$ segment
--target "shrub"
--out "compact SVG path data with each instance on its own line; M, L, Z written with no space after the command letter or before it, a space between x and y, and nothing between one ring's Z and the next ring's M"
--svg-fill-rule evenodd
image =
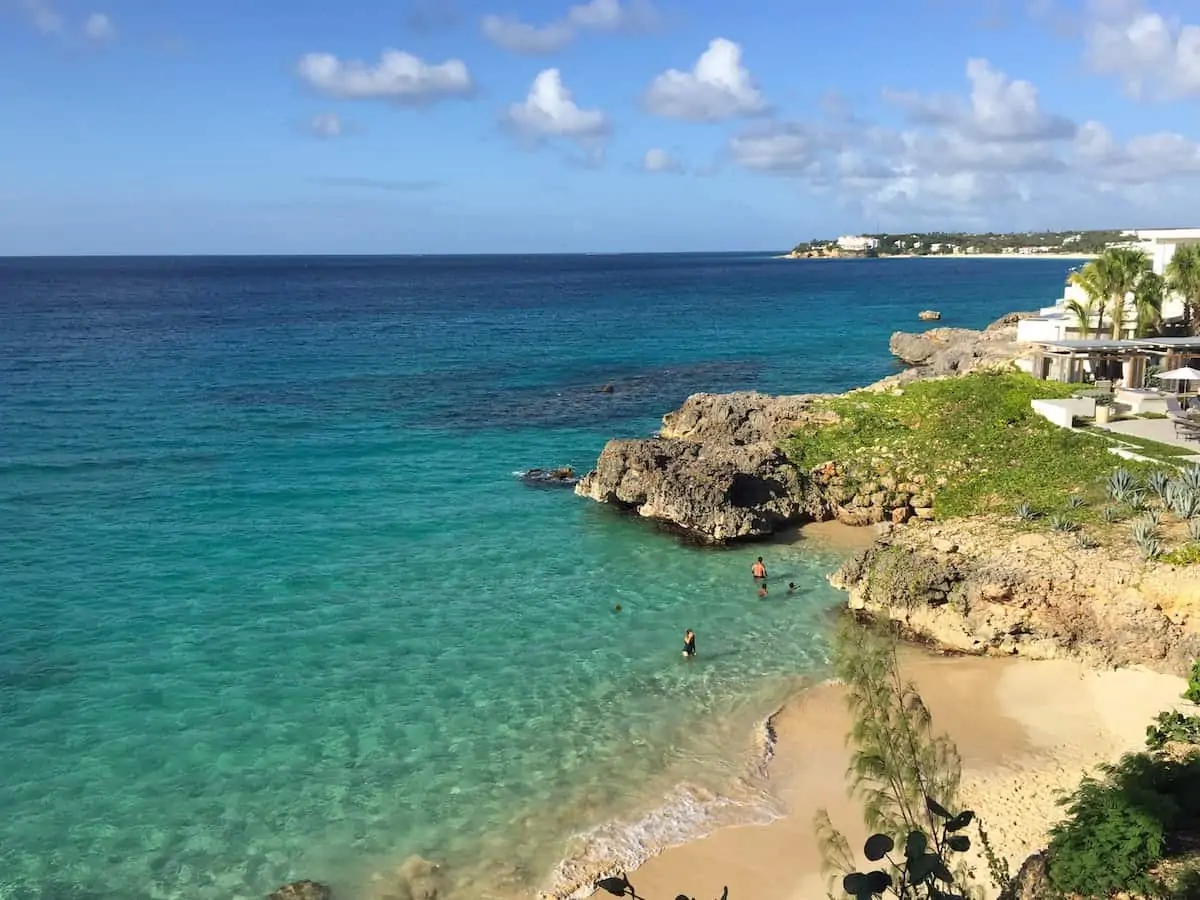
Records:
M1189 675L1187 688L1182 696L1186 699L1193 703L1200 703L1200 660L1197 660L1193 665Z
M1186 820L1200 796L1200 758L1170 761L1144 753L1126 755L1118 764L1102 767L1102 778L1085 778L1078 789L1062 803L1068 808L1065 820L1053 829L1049 853L1049 875L1052 886L1061 892L1089 897L1107 897L1119 892L1152 895L1160 889L1148 872L1168 853L1170 838Z
M1168 552L1163 553L1160 558L1162 562L1175 565L1195 565L1200 564L1200 544L1196 543L1191 543Z

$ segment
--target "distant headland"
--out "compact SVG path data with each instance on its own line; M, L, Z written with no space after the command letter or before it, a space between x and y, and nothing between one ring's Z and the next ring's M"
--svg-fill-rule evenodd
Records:
M952 257L1003 258L1090 258L1110 246L1119 245L1130 240L1128 233L1118 230L1090 230L1084 231L1001 233L938 232L920 233L909 232L850 235L833 238L818 238L798 244L781 258L791 259Z

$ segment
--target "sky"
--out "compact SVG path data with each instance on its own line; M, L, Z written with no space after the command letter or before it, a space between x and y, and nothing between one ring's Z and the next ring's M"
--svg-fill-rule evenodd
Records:
M527 253L785 249L803 240L869 231L1012 230L1200 226L1200 0L861 0L857 3L687 0L154 0L0 0L0 255L295 253Z

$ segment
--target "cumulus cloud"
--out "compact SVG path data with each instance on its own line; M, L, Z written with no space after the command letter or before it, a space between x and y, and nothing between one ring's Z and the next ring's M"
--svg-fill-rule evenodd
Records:
M459 59L450 59L438 64L427 63L412 54L387 48L382 54L380 61L374 65L355 60L342 60L330 53L308 53L297 64L297 73L301 80L322 94L341 99L381 99L400 105L418 106L444 98L467 95L473 90L473 83L466 65Z
M1085 59L1095 72L1119 77L1129 95L1142 100L1169 100L1187 97L1200 97L1200 24L1187 24L1169 19L1148 9L1139 1L1090 0L1090 15L1085 30Z
M663 148L652 148L645 153L642 162L642 169L647 172L654 173L680 173L684 171L684 166L681 160Z
M1064 138L1074 134L1074 124L1065 117L1048 113L1041 108L1037 88L1030 82L1011 78L991 65L987 59L973 58L966 63L966 74L971 86L969 96L965 98L949 95L923 95L919 93L885 90L884 97L905 110L911 120L918 124L947 125L965 133L972 133L984 139L1003 141L1023 141Z
M749 71L742 63L740 45L724 38L714 38L689 72L671 69L657 76L645 93L644 103L648 111L660 116L691 121L715 121L766 112L767 104Z
M611 32L643 30L653 26L659 21L659 13L649 0L592 0L586 3L572 6L563 18L540 25L525 22L515 16L490 14L481 18L481 31L489 41L512 52L529 55L542 55L555 52L570 43L583 31Z
M104 13L95 12L91 14L87 19L84 25L84 33L90 39L97 42L104 42L114 40L117 35L116 29L110 18Z
M830 191L866 215L907 228L922 223L994 224L998 216L1041 215L1055 215L1068 208L1078 215L1103 192L1106 202L1120 202L1151 217L1168 184L1185 197L1188 183L1200 184L1200 143L1183 133L1165 132L1120 139L1100 122L1088 121L1077 125L1042 108L1034 85L1007 77L983 60L971 60L966 69L968 88L962 93L933 96L892 92L889 98L907 111L908 123L899 128L867 124L839 105L817 121L766 121L730 138L726 156L742 168L766 175L791 178L813 191Z
M535 77L525 101L512 104L503 117L510 127L529 138L563 137L583 141L594 141L604 136L609 130L609 119L600 109L583 109L574 102L573 94L563 83L559 69L551 68L542 71Z

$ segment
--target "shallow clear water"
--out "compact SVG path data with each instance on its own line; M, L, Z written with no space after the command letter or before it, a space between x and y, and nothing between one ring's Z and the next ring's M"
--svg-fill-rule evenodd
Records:
M1069 264L1049 261L852 261L799 263L746 256L0 261L0 764L0 899L254 898L300 876L332 882L347 898L369 893L369 876L418 853L463 874L488 865L508 887L542 886L574 833L606 821L646 814L680 781L719 794L742 772L754 725L806 674L820 674L826 613L838 600L822 579L835 559L798 545L700 551L564 491L529 489L512 476L519 468L570 463L586 469L609 436L642 434L694 390L838 390L888 374L887 335L915 328L918 309L940 308L944 325L980 326L1004 312L1053 300ZM755 597L747 566L755 554L767 554L774 583L799 582L799 594ZM697 629L700 657L689 665L677 653L685 627Z

